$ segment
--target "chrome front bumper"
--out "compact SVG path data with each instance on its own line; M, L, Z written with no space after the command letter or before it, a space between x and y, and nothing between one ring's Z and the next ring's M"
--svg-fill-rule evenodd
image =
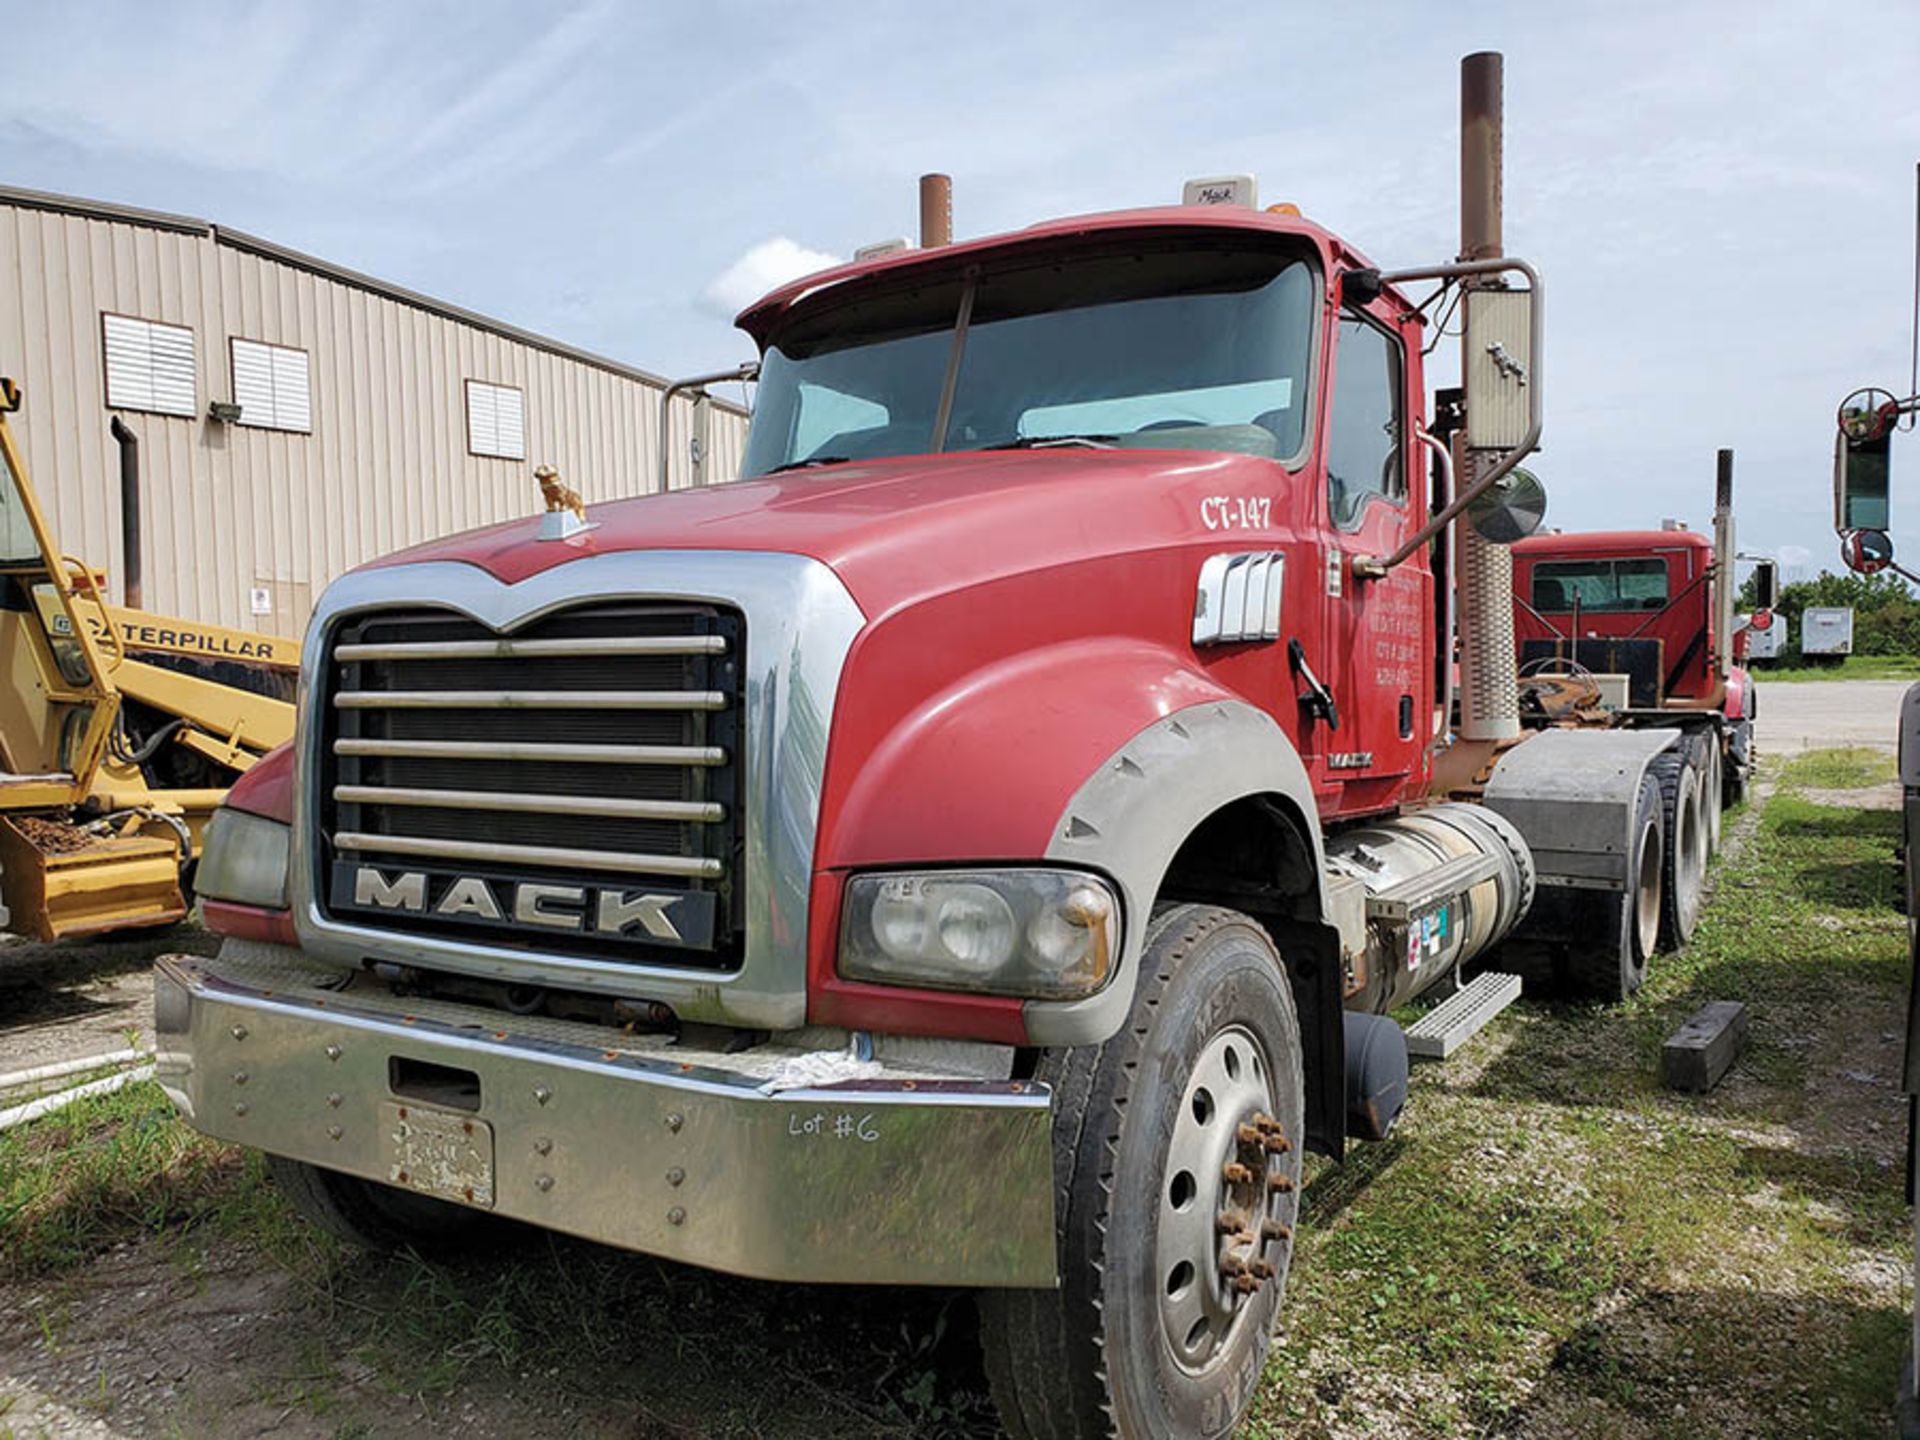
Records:
M328 991L325 972L304 971L297 950L232 946L218 959L165 955L156 963L157 1078L190 1124L206 1134L386 1184L402 1179L394 1115L416 1114L435 1127L471 1123L490 1151L491 1212L601 1242L727 1272L781 1281L1045 1288L1056 1283L1048 1088L1026 1082L957 1079L888 1065L878 1077L770 1094L762 1089L775 1046L734 1056L662 1045L587 1026L529 1020L461 1005ZM415 1077L449 1072L476 1077L479 1092L449 1105L421 1092Z

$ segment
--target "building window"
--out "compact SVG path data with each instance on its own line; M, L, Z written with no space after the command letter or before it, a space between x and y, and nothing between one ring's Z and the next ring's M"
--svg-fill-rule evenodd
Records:
M239 424L299 432L311 432L311 412L309 355L303 350L235 338L230 340L233 401L240 407Z
M103 312L103 325L106 399L108 407L192 418L197 414L196 399L194 334L192 329Z
M469 380L465 382L469 453L477 456L518 460L525 459L523 394L518 388Z

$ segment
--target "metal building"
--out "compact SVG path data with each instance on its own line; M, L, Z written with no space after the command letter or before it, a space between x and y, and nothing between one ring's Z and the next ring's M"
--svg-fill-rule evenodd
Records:
M413 543L540 509L534 467L549 463L589 502L659 489L660 377L202 220L0 187L0 371L23 384L25 457L63 548L112 573L114 597L122 595L120 448L108 431L116 414L138 439L144 605L160 613L296 636L325 583L356 564ZM694 403L675 398L671 461L674 487L734 477L743 445L747 411L716 396L701 412L708 443L694 447Z

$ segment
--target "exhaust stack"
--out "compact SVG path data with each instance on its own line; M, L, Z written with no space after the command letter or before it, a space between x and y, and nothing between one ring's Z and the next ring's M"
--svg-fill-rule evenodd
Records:
M920 246L924 249L941 247L952 243L952 198L951 177L941 173L929 173L921 177L919 182Z
M1471 741L1496 741L1519 736L1518 673L1514 634L1512 564L1509 549L1482 538L1464 512L1453 520L1457 542L1460 649L1461 738ZM1468 261L1502 257L1502 55L1481 51L1463 58L1461 98L1461 258ZM1464 448L1464 434L1456 439L1463 494L1500 458L1496 452ZM1473 363L1463 341L1462 374Z
M1723 682L1728 678L1733 658L1736 589L1735 584L1736 538L1733 505L1733 450L1722 448L1717 453L1715 504L1713 519L1714 560L1713 622L1713 650L1716 673Z

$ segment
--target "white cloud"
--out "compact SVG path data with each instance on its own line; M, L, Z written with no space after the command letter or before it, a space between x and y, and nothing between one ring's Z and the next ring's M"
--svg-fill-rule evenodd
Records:
M702 299L710 307L730 317L773 288L805 275L842 264L840 257L809 249L785 236L776 236L755 245L709 283L702 293Z

